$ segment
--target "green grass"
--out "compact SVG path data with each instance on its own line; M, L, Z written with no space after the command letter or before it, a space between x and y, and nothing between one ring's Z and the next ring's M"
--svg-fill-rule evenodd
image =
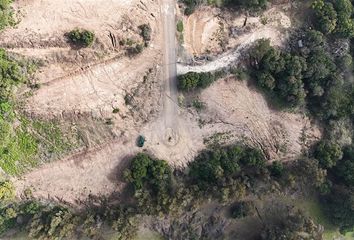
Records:
M34 135L38 140L40 143L42 152L43 151L45 151L45 154L53 154L58 155L67 151L71 149L72 145L68 139L64 136L62 131L58 123L51 121L45 122L47 121L41 121L37 120L32 123L32 126L34 131Z
M331 240L338 239L340 236L340 239L349 240L353 240L354 238L354 232L349 232L345 235L343 236L339 231L337 227L331 224L329 220L324 214L320 206L319 200L313 197L314 198L304 199L302 199L299 203L299 207L305 210L310 216L310 217L314 219L316 223L321 224L324 228L323 238L326 240Z
M16 175L20 174L26 170L37 165L36 161L34 160L38 150L36 139L29 133L26 127L22 124L15 129L12 124L1 119L0 120L0 126L1 130L0 135L0 167L8 174L12 175Z
M13 11L10 6L12 2L12 0L0 0L0 30L2 30L6 27L11 25L15 25L15 22L13 16Z

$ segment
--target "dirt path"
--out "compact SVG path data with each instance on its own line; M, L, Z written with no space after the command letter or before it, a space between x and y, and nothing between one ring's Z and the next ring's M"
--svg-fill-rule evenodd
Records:
M55 63L50 62L48 70L43 76L42 87L29 99L28 110L39 115L51 114L60 116L66 113L76 116L82 113L92 113L98 117L113 117L115 137L98 146L91 146L77 153L60 160L42 166L14 181L18 196L27 188L33 188L33 195L38 198L60 199L75 204L79 200L84 200L91 194L109 194L113 191L120 191L124 184L119 174L125 167L129 158L138 152L145 151L158 158L167 160L172 167L184 167L205 145L204 140L229 133L228 140L232 142L246 138L255 140L256 144L262 144L272 150L271 155L278 156L277 149L278 142L272 141L279 136L281 143L292 144L296 142L305 124L298 116L289 116L291 122L281 121L284 117L271 112L262 96L244 85L216 82L198 97L207 104L204 114L198 114L192 108L185 109L178 106L178 95L176 79L177 72L182 73L189 71L209 71L218 69L237 61L241 51L248 44L264 36L272 38L274 44L280 44L283 36L277 29L266 26L236 38L236 49L224 54L216 60L201 66L185 66L176 64L176 43L175 0L123 0L109 0L108 3L123 4L125 8L106 11L99 6L103 0L89 0L90 6L76 9L82 14L98 21L95 25L97 30L102 26L107 26L106 21L114 25L107 27L110 31L123 29L145 23L148 18L153 30L152 40L149 47L138 56L131 58L124 57L107 61L95 61L76 71L72 70L67 71L58 67L58 71L51 71ZM36 18L31 15L21 23L23 38L31 42L32 38L37 39L37 45L26 44L12 51L27 56L42 55L44 59L57 59L51 55L65 55L68 50L64 47L41 48L46 36L59 36L55 29L45 27L41 28L42 36L32 35L36 27ZM52 19L52 15L45 15L46 9L58 15L55 19L57 25L65 18L59 11L55 11L58 3L74 4L73 9L81 4L85 6L84 0L61 0L54 2L47 0L32 0L32 4L24 0L20 0L19 4L31 5L26 11L42 7L39 22L45 25ZM65 30L76 26L78 20L72 15L65 21L68 25L65 29L61 27L59 35ZM136 140L139 135L145 135L147 140L143 149L136 147ZM12 43L13 34L18 34L16 28L2 34L9 38L1 41ZM127 104L125 97L127 93L134 95L133 104ZM295 155L299 153L302 144L297 144L291 153ZM118 17L125 18L123 27L112 23L119 21ZM273 118L279 119L279 129L275 129ZM112 114L112 107L119 108L119 114ZM106 37L108 43L107 32L101 32L99 36ZM59 58L58 63L66 63L65 58ZM127 16L127 12L135 18L131 21ZM22 28L33 27L28 33ZM86 22L80 22L79 26L86 27ZM263 108L257 108L261 102ZM296 133L290 133L296 128ZM286 132L282 133L283 127Z
M274 28L269 27L265 27L261 29L250 33L242 35L238 40L238 47L235 49L225 53L221 55L221 56L214 60L201 65L197 65L193 66L191 65L177 64L178 74L184 74L188 72L203 72L214 71L231 65L232 64L236 63L240 56L242 50L249 46L254 42L259 39L266 38L270 39L273 45L279 45L283 42L284 38L282 38L283 34L278 30Z
M175 10L175 0L161 0L161 10L164 40L163 41L163 52L164 56L163 61L163 79L165 83L164 85L163 108L163 114L161 117L163 122L163 126L161 126L164 132L164 136L161 140L172 146L178 143L179 137L178 111L177 94L177 86L176 79L177 75L176 60L176 44L175 35L176 31Z

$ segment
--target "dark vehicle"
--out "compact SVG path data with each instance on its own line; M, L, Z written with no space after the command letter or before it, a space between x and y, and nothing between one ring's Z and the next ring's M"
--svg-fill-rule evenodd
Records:
M137 146L139 147L143 147L146 140L144 136L140 135L139 136L137 140Z

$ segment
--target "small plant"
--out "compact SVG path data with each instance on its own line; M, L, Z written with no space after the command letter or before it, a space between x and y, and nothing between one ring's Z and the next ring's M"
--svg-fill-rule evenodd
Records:
M74 30L73 30L68 33L68 37L73 44L84 47L88 47L92 45L95 39L95 35L94 33L87 30L84 30L76 29Z
M151 34L152 30L150 26L151 25L145 24L141 25L140 24L139 28L141 31L141 36L142 36L144 41L147 42L149 42L151 39Z
M278 161L275 161L271 164L273 165L268 166L268 168L272 176L279 178L280 177L284 174L284 167L282 163Z
M128 49L128 53L131 57L132 56L139 54L143 51L144 47L144 45L142 44L136 44L136 45L129 48Z
M114 108L112 112L115 113L113 114L119 113L120 109L118 108Z
M181 21L180 19L177 23L177 31L181 33L184 31L184 27L182 19Z
M12 200L15 196L15 190L13 185L12 182L8 181L2 181L4 182L0 182L0 198L1 202L3 201L7 201Z
M262 16L260 20L261 24L266 25L268 22L268 18L264 16Z
M197 99L193 101L192 105L195 109L199 111L205 108L205 107L204 103L200 101Z
M112 118L107 118L105 122L107 125L113 125L113 121Z
M248 74L246 69L240 68L233 68L230 70L231 74L234 74L237 79L237 80L241 80L242 81L248 79Z
M247 202L243 201L245 202L239 202L234 204L231 208L231 217L236 219L239 218L243 218L245 217L254 215L255 211L255 208L253 203L251 202Z

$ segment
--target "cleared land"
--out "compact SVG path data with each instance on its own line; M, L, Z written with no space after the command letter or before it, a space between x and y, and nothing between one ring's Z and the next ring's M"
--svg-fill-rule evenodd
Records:
M67 121L90 119L109 122L114 138L101 139L100 144L91 144L62 159L45 165L15 180L18 196L27 188L31 188L35 197L54 199L76 204L90 195L109 194L122 188L123 184L120 173L131 156L142 150L136 146L136 139L140 133L147 137L145 150L177 167L185 166L197 153L215 140L221 140L227 143L242 140L261 148L270 159L288 159L299 155L302 149L321 135L318 128L301 115L276 112L270 108L261 94L245 84L232 79L219 81L200 93L200 99L207 107L200 112L179 106L175 78L176 72L217 70L237 61L241 50L259 38L271 38L274 44L280 45L290 22L281 9L273 9L266 13L270 23L263 25L260 18L249 18L249 28L242 30L244 16L234 17L227 15L218 18L218 13L204 7L185 20L185 45L189 55L202 55L210 48L216 60L192 66L179 63L176 70L175 39L175 2L171 0L113 1L92 1L74 0L68 1L32 0L15 2L15 9L20 11L21 21L15 28L7 30L0 34L0 45L15 55L21 55L41 63L33 79L41 87L27 93L25 111L29 116ZM77 27L86 28L96 33L97 40L90 49L73 49L64 37L65 33ZM130 57L126 55L126 47L113 43L112 36L116 41L129 39L138 43L143 42L138 26L147 23L152 27L152 38L148 46L141 54ZM241 31L233 36L227 31L231 26ZM113 109L119 109L118 113L113 113ZM225 45L221 46L221 41L225 41ZM87 132L88 140L91 133Z

